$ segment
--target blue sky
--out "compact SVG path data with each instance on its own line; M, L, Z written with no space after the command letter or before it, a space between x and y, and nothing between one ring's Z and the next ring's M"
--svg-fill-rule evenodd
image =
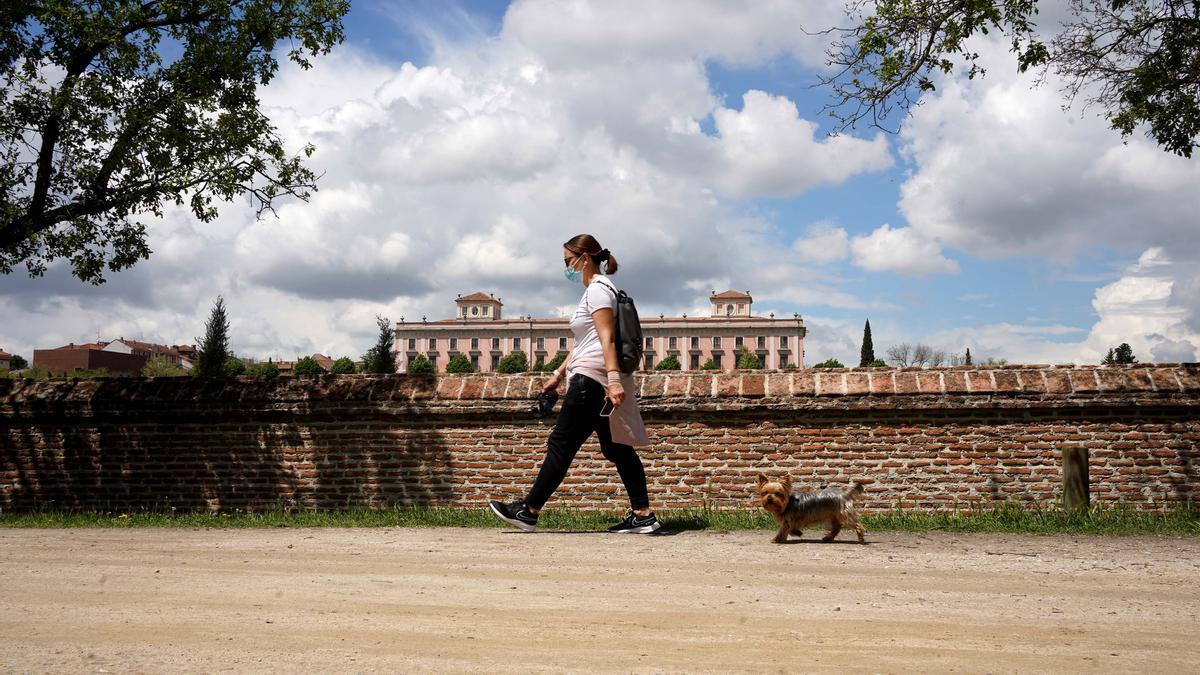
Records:
M963 264L963 272L952 281L898 277L892 274L863 272L847 279L861 296L883 299L901 305L912 319L935 329L1003 322L1018 324L1053 323L1076 327L1081 334L1097 319L1091 303L1096 281L1116 281L1122 267L1135 261L1137 255L1101 247L1081 252L1071 260L1048 263L1036 257L1023 255L991 260L953 252L949 256ZM798 237L812 222L829 221L839 224L852 234L866 234L883 223L906 224L898 210L899 188L913 164L902 159L891 169L854 177L842 183L790 198L747 199L738 209L769 218L785 236ZM784 55L754 67L729 67L713 60L704 63L712 92L736 108L744 92L755 89L785 96L796 102L801 114L819 123L823 134L834 130L830 120L820 112L829 99L827 91L818 85L817 72ZM348 29L384 57L424 63L431 54L416 32L412 41L404 40L384 19L388 14L387 5L358 3L347 21ZM424 12L431 26L454 27L468 14L475 27L493 35L499 33L508 2L465 2L448 4L417 2L412 10ZM856 309L828 308L824 313L851 321L869 313ZM1079 339L1078 333L1046 337L1059 343ZM713 133L711 117L700 123L706 133ZM786 310L803 311L805 307L789 306ZM903 118L895 118L893 124L903 124Z
M989 72L981 81L947 77L894 135L861 128L833 140L821 111L828 92L815 85L822 67L823 43L799 30L838 19L838 2L799 3L794 7L702 0L691 3L521 2L355 2L345 22L347 41L308 73L285 65L262 99L289 144L316 143L322 189L310 204L288 204L277 221L256 222L241 204L230 204L211 227L172 211L151 227L155 256L98 289L80 289L56 269L43 280L0 279L0 310L17 319L0 328L0 346L10 351L116 335L177 344L198 335L215 293L223 294L233 316L235 348L249 356L287 358L315 351L356 356L370 344L374 315L442 318L456 294L484 290L505 297L507 312L552 315L574 302L577 292L557 276L558 242L590 230L623 261L622 282L650 314L701 311L709 290L750 290L757 310L806 316L809 364L832 356L855 364L863 320L871 318L877 352L902 341L1022 362L1089 362L1123 340L1144 360L1194 360L1200 341L1196 231L1196 161L1166 156L1138 134L1123 143L1093 111L1063 110L1053 76L1042 88L1016 74L1002 41L977 44Z

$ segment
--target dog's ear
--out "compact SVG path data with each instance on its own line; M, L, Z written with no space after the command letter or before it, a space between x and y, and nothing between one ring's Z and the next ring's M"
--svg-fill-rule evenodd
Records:
M758 481L757 482L760 487L769 482L769 479L765 473L760 473L758 477Z
M784 476L780 481L783 487L786 492L790 493L792 488L792 482L790 476Z

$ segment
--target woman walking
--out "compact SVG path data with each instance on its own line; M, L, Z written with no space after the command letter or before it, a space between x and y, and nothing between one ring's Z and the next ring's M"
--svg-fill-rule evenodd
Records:
M526 531L535 531L540 511L561 483L579 449L592 433L596 433L603 456L615 465L630 499L630 511L622 522L610 528L609 532L632 533L650 533L661 527L650 509L644 468L633 446L644 446L650 443L637 409L636 399L626 394L633 389L633 377L620 372L615 334L616 288L606 276L617 273L617 260L590 235L581 234L564 243L564 274L570 282L581 281L585 289L570 322L575 344L563 364L543 385L543 391L556 390L565 374L569 385L555 426L548 439L546 455L533 486L524 500L508 503L490 501L491 510L502 520ZM603 263L605 275L599 270Z

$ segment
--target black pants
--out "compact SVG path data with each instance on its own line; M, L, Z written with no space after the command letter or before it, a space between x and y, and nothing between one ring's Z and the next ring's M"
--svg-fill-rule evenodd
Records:
M606 459L614 463L630 498L631 507L636 510L649 507L646 479L643 465L632 446L612 442L608 418L599 415L607 391L597 381L578 373L571 378L568 391L562 403L555 427L548 440L547 454L540 468L538 476L524 503L535 509L541 509L561 483L581 446L594 431L597 435L602 453Z

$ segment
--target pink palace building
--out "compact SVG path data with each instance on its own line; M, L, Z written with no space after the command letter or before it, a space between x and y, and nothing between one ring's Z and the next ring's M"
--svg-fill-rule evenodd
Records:
M755 316L752 312L752 297L748 294L730 290L710 295L710 316L688 317L641 316L645 345L643 370L650 370L668 355L675 355L683 370L698 370L711 358L721 370L733 370L743 348L758 355L764 368L803 367L805 326L799 314L784 318ZM402 319L395 327L395 348L400 372L405 372L411 360L422 354L432 361L437 372L443 372L450 359L457 354L466 354L477 372L495 371L502 357L514 352L525 352L530 364L551 361L558 352L566 352L573 346L573 338L566 318L546 319L523 316L503 318L501 299L482 292L456 297L454 318L434 321L407 322Z

